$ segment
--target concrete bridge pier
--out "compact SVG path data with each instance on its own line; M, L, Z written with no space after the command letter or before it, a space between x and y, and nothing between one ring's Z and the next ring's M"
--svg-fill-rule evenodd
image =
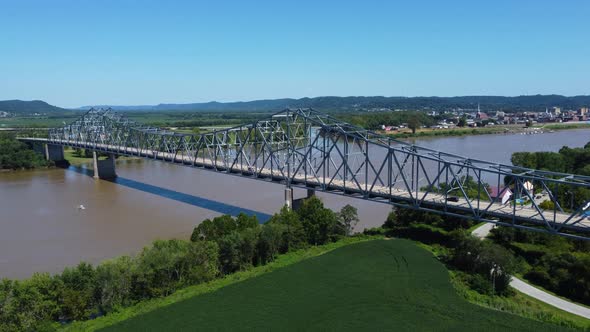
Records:
M115 155L110 153L106 160L99 160L97 152L93 150L93 156L94 178L97 179L112 179L117 177L115 166Z
M293 209L296 210L300 208L303 203L304 200L309 198L315 195L315 190L313 189L307 189L307 194L305 197L297 199L293 199L293 189L289 187L285 187L285 204L289 209Z
M293 201L293 189L289 187L286 187L285 190L284 194L285 196L285 201L284 205L289 209L292 209Z
M62 145L46 144L45 145L45 154L46 160L58 162L66 160L65 159L64 152L64 148Z

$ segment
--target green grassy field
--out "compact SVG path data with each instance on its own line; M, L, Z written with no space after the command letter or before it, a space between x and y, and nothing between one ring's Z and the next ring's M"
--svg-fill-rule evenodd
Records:
M371 241L347 246L317 257L241 282L149 312L105 329L105 331L216 330L385 330L455 331L496 330L547 331L560 330L558 326L550 325L470 304L458 296L450 283L447 270L427 251L419 248L410 241L396 239Z

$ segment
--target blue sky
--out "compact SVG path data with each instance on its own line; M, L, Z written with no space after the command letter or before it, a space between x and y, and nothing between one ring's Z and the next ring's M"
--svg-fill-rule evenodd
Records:
M573 95L590 94L590 0L451 1L181 1L0 0L0 99L40 99L64 107L98 104L132 105L143 104L247 100L271 98L335 95L343 96L354 95L416 96L556 94Z

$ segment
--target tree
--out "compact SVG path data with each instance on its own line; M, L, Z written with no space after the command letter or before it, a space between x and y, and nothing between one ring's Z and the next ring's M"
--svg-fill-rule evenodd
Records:
M17 169L26 168L28 169L38 167L48 166L52 163L44 159L42 155L37 153L30 149L28 145L17 140L13 134L0 134L0 169Z
M220 269L223 274L229 274L235 272L239 270L243 267L242 262L240 249L242 244L242 238L238 232L233 232L223 237L218 241L219 249L219 257Z
M6 313L9 319L17 328L14 330L31 331L37 330L40 325L47 321L56 320L60 317L61 309L58 300L63 293L64 287L59 277L53 277L46 273L36 273L29 279L13 283L10 296L12 304L9 308L15 311ZM0 317L4 315L4 306L0 311Z
M319 245L336 240L345 233L344 229L337 219L335 214L331 210L324 208L323 204L319 198L313 196L310 198L305 200L300 208L297 212L300 217L306 234L307 240L310 244Z
M306 234L298 214L294 211L284 206L281 210L270 219L267 224L280 224L285 226L284 228L282 246L280 252L285 253L293 249L299 249L304 247L306 242Z
M350 236L353 232L354 228L359 221L358 212L356 208L348 204L343 207L340 211L337 216L339 221L344 227L346 236Z
M515 272L517 267L516 262L512 254L505 248L489 241L483 241L470 235L463 238L453 252L451 263L459 269L473 274L477 274L484 278L488 279L495 293L500 294L506 294L509 290L509 284L511 279L511 275ZM474 281L480 282L482 278L475 278Z
M216 242L210 241L198 241L200 242L191 243L187 255L184 259L185 269L186 273L185 284L196 284L213 280L219 273L218 263L219 257L219 248Z
M420 128L421 124L421 122L419 117L417 114L413 114L408 120L408 128L410 128L411 129L413 134L415 134L417 129Z
M465 127L467 124L466 117L464 116L462 117L458 120L457 125L459 127Z
M74 268L65 268L60 277L64 285L62 313L68 320L80 320L88 317L94 307L94 297L96 282L96 272L92 265L85 262L83 262Z
M139 299L144 298L167 296L176 290L178 286L183 284L183 278L186 274L186 266L183 261L189 251L189 242L178 240L156 240L151 247L145 247L137 258L138 262L136 266L136 275L135 280L138 293Z
M256 215L249 216L242 212L237 216L236 221L237 229L241 231L250 228L256 228L259 226L259 222Z
M129 256L123 256L112 260L103 262L96 269L96 301L100 310L105 313L108 313L119 308L130 304L130 298L132 277L132 273L134 262Z
M194 242L199 240L212 241L216 241L238 229L238 223L232 216L228 215L221 215L223 216L216 217L212 220L208 219L205 220L194 229L190 240ZM247 217L241 217L241 221L246 228L246 224L251 223L251 220L247 219Z
M271 261L273 261L278 254L280 249L282 245L282 241L286 227L285 225L277 223L269 223L264 226L261 231L257 247L258 251L259 259L261 264L265 264Z
M442 218L438 215L431 213L414 210L407 208L393 208L383 226L384 228L389 229L393 229L406 227L412 224L437 225L443 224Z

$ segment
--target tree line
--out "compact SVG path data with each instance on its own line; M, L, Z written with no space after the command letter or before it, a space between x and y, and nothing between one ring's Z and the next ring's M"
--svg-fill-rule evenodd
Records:
M541 170L589 176L590 176L590 141L584 147L578 148L563 147L557 152L521 152L513 153L511 159L512 165ZM590 189L579 186L560 185L555 188L550 188L562 208L569 210L590 200ZM553 202L547 201L542 208L549 209L554 209ZM541 186L535 185L538 191L542 190Z
M299 210L294 211L284 208L266 223L261 225L256 217L240 214L236 218L226 215L206 220L195 227L190 240L158 240L135 256L123 256L102 263L96 266L83 262L77 266L67 268L60 274L37 273L27 280L14 280L4 279L0 281L0 331L33 331L52 330L61 323L90 319L113 312L151 298L167 296L184 287L206 282L229 274L273 261L279 255L295 250L336 241L351 234L358 220L356 208L347 205L338 214L326 208L318 198L312 197L304 202Z
M394 208L381 228L365 229L365 234L373 235L378 234L383 234L387 236L407 238L424 243L437 248L439 259L450 269L454 271L468 287L482 294L509 296L513 294L509 286L512 275L518 271L519 262L509 250L491 241L477 239L469 233L469 229L475 225L473 221L456 217L414 210L409 208Z
M339 115L338 117L352 124L371 130L380 130L382 125L389 126L399 126L406 123L410 129L414 131L423 125L428 126L432 125L436 123L436 119L428 115L424 112L410 111L400 111L398 112L374 112L349 115Z
M499 227L491 231L491 238L494 242L508 249L521 261L520 270L526 280L551 291L559 295L590 306L590 241L576 240L544 233L539 233L504 227Z
M16 139L14 134L6 133L0 133L0 169L30 169L38 167L46 167L51 165L51 162L47 161L41 154L35 152L26 144L17 140Z

